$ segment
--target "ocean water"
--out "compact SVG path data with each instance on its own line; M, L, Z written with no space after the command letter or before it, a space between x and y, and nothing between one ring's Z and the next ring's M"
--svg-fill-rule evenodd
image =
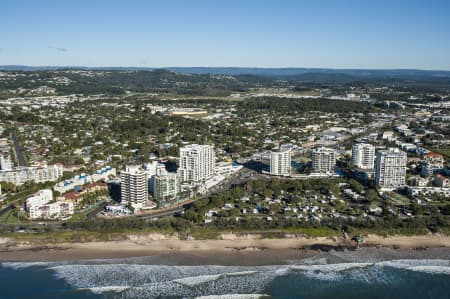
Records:
M327 256L318 256L310 259L291 261L285 265L255 266L215 266L209 265L187 266L161 265L152 264L152 260L141 259L101 260L61 262L1 262L0 273L0 298L16 299L29 298L45 299L68 298L198 298L211 299L220 298L247 299L263 297L284 299L293 298L299 299L374 298L443 299L450 298L450 259L408 259L356 261Z

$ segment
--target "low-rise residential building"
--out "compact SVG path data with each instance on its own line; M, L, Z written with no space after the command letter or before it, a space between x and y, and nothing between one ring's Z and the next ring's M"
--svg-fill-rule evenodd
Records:
M423 162L421 165L421 175L424 176L431 176L436 173L440 171L443 167L444 165L444 159L443 155L432 152L429 152L423 155Z
M54 190L62 194L74 190L76 186L82 186L84 185L92 182L92 177L87 174L83 173L75 176L70 179L57 183L54 187Z
M432 187L408 187L407 190L408 195L413 197L418 196L432 195L433 194L437 195L450 196L450 188Z
M447 177L440 174L437 174L434 179L434 181L435 185L439 187L446 188L450 187L450 178Z
M413 176L408 179L408 185L411 186L423 187L427 186L427 185L429 181L428 179L417 176Z
M53 200L52 190L48 189L43 189L38 192L26 200L26 210L28 211L28 215L30 219L58 219L66 217L72 215L74 212L74 206L72 202L58 201L53 203L49 203Z
M394 132L392 131L384 131L382 135L382 139L384 139L390 141L394 141L396 139L395 136Z
M99 192L108 190L108 186L106 183L102 182L98 182L94 183L91 183L83 186L79 186L79 188L75 188L76 190L69 192L64 194L63 197L66 201L70 201L74 203L74 204L78 204L83 198L84 195L88 194L97 193Z
M232 175L239 171L243 168L243 166L237 163L233 162L219 162L217 163L216 164L216 173L217 175L228 176Z
M10 182L14 184L19 185L32 181L39 183L52 181L56 181L62 176L63 172L63 166L60 164L48 165L37 167L20 167L14 168L10 170L0 170L0 181Z
M53 195L52 190L48 189L42 189L30 197L26 199L26 203L25 201L27 211L30 207L34 206L37 206L45 204L53 200Z
M76 189L87 184L95 183L101 181L105 181L112 177L116 177L116 169L110 166L106 166L97 170L91 175L83 173L76 175L70 179L60 182L55 185L54 190L62 194Z
M131 212L126 206L122 205L107 205L105 208L106 213L107 213L114 216L123 216L129 214L131 214Z
M430 164L437 166L435 167L443 168L444 159L443 155L433 152L428 152L423 155L424 162Z
M8 156L0 155L0 170L12 170L12 164L10 156Z
M109 177L115 177L116 175L116 170L114 167L108 166L106 166L102 168L95 171L92 175L92 181L94 182L105 181L109 179Z
M72 202L56 201L58 202L44 204L39 206L32 206L29 211L29 219L59 219L71 216L74 212L74 205Z

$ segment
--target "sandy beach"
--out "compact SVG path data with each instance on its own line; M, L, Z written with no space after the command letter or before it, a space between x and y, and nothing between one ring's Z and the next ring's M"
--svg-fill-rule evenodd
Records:
M356 243L336 237L326 238L313 238L294 236L277 239L265 239L256 234L240 235L230 234L222 234L221 239L213 240L181 240L174 236L169 236L161 234L151 234L129 235L128 240L118 241L50 244L45 245L28 243L18 243L6 238L0 238L0 261L51 261L89 259L105 259L138 257L171 254L177 254L181 262L189 264L189 259L206 263L231 263L235 260L249 265L265 263L269 264L278 263L285 260L303 258L311 256L324 251L356 250ZM367 236L362 247L385 248L400 250L408 250L421 251L434 248L450 249L450 236L430 235L419 236L401 236L383 237L372 235Z

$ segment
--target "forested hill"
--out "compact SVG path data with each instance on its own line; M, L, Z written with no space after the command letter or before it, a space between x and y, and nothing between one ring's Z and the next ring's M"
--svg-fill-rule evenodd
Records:
M16 94L15 90L25 89L31 90L43 87L54 89L57 95L74 94L100 94L119 95L129 92L136 93L181 94L187 96L208 96L217 97L228 96L233 93L245 92L252 88L287 88L292 91L295 87L305 88L311 90L316 88L341 90L343 86L347 89L351 87L378 87L393 86L421 92L433 93L437 91L447 93L450 87L450 72L442 71L393 70L389 71L373 70L340 70L318 69L259 69L237 68L181 68L142 70L135 68L121 68L108 70L100 68L60 68L41 70L33 68L10 67L2 67L16 70L1 71L0 82L0 98L5 98Z
M0 90L11 90L21 88L33 89L44 85L51 88L55 88L58 94L123 94L127 91L134 92L159 93L177 93L186 95L209 96L226 96L233 92L241 92L246 91L251 87L269 86L273 80L266 78L249 75L234 76L209 74L192 74L182 73L166 70L138 71L119 71L63 70L47 70L43 71L18 71L10 72L0 80Z

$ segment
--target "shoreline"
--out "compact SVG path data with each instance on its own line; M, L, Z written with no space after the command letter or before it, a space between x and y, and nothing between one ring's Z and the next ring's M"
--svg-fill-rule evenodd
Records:
M361 245L361 249L356 249L356 243L337 237L318 237L312 238L295 236L271 239L263 238L259 235L237 235L228 233L221 235L221 239L199 240L181 240L175 237L161 234L151 234L129 235L127 240L98 242L42 244L26 242L19 242L6 238L0 238L0 262L15 261L54 261L131 258L139 257L168 256L167 263L174 259L184 264L189 264L190 260L208 264L212 263L225 264L233 263L253 265L282 263L283 261L307 258L324 252L335 251L383 250L402 252L426 252L433 249L444 250L450 257L450 236L437 235L381 237L374 235L365 236L365 242Z

